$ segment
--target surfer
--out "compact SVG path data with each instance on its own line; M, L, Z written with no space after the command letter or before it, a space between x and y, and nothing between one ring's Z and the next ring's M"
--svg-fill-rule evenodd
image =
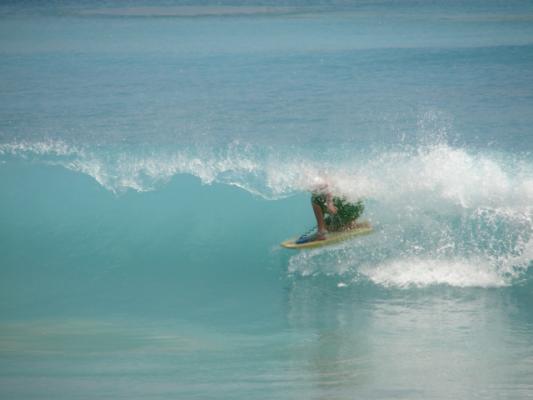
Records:
M311 202L313 210L317 223L317 232L311 235L303 235L295 242L299 244L312 241L325 240L328 231L340 231L353 228L357 225L356 221L365 209L361 199L355 203L351 203L342 197L333 196L327 185L323 185L322 187L312 193Z

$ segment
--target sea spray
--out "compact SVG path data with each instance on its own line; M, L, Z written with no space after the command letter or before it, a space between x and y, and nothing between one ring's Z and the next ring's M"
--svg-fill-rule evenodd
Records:
M533 165L527 155L480 152L451 146L444 142L393 149L386 147L368 152L340 149L336 159L323 160L316 150L304 150L271 148L267 151L236 141L218 150L196 146L190 148L145 146L130 147L126 146L92 146L70 145L64 141L16 142L0 144L0 158L18 157L37 162L51 163L90 175L102 185L115 193L130 189L141 191L155 190L177 174L192 174L207 184L215 182L233 184L269 199L281 198L303 191L308 191L327 180L335 192L352 200L363 197L386 202L425 202L427 206L447 204L469 208L479 206L507 206L528 209L533 202Z

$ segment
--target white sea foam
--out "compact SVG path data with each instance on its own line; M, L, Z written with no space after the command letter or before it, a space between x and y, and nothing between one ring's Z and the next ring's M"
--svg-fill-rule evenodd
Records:
M379 261L383 256L380 250L384 252L391 249L373 247L371 252L363 255L355 250L351 251L345 249L323 249L319 252L303 252L291 257L289 261L289 273L305 277L310 276L325 275L342 277L343 281L341 287L363 280L367 280L377 285L392 288L426 287L436 285L447 285L457 287L500 287L512 284L522 271L518 266L529 255L523 254L519 259L512 260L515 264L509 262L507 266L501 265L496 259L488 257L454 258L436 258L412 255L408 256L403 256L400 249L385 260ZM416 253L416 248L412 248L413 253ZM523 264L523 268L527 268L527 264Z
M83 153L80 148L68 144L63 141L57 140L45 140L36 142L24 141L19 141L8 143L0 144L0 155L13 155L22 157L41 156L83 156Z
M452 147L444 143L426 145L404 151L376 151L369 155L355 154L326 162L314 160L312 155L295 154L291 152L279 153L273 150L265 154L252 146L235 142L217 151L198 148L188 149L153 149L139 153L122 148L104 150L67 144L62 141L49 140L37 142L15 142L0 145L0 156L12 155L27 158L36 158L62 165L67 168L87 174L111 191L118 192L129 189L141 191L154 190L177 174L192 174L206 183L220 182L234 185L271 199L279 198L303 191L308 191L327 182L333 191L354 200L361 197L377 199L381 202L400 204L423 204L427 208L449 206L458 206L463 208L492 207L529 207L533 202L533 166L529 160L513 160L496 155L472 153L465 149Z
M294 254L289 258L288 273L304 277L325 275L341 277L343 281L352 283L367 280L381 286L398 288L421 287L436 285L446 285L458 287L498 287L514 284L531 265L533 258L533 222L531 212L523 212L507 207L493 208L481 207L473 209L459 209L457 215L450 214L444 215L419 208L414 213L407 215L387 212L381 209L373 215L380 221L376 225L374 234L337 245Z
M443 260L410 258L403 260L395 260L376 265L366 265L358 269L360 273L374 283L387 287L409 288L414 286L419 287L444 284L457 287L499 287L508 285L510 281L503 276L490 262L479 260Z
M454 148L444 144L438 144L420 148L413 154L407 153L384 153L362 165L358 172L368 181L373 183L369 196L377 196L386 201L397 201L402 200L416 202L424 201L428 205L445 202L466 208L506 204L527 205L532 204L531 168L519 170L514 170L515 165L507 165L503 161L485 154L473 154L464 149Z

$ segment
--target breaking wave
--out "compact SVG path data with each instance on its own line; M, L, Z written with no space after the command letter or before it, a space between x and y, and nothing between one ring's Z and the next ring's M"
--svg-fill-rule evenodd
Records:
M331 247L293 254L288 258L288 271L292 276L331 275L350 283L365 281L387 287L406 287L444 284L461 287L498 287L516 283L531 265L533 250L531 238L533 231L533 167L529 155L480 152L453 146L441 140L432 143L393 149L375 149L366 153L344 150L334 159L295 149L262 149L236 141L219 150L197 147L185 149L159 148L145 148L141 151L124 148L106 149L70 145L62 141L18 142L0 145L0 159L5 162L13 158L56 165L91 176L101 185L114 193L156 190L178 174L189 174L197 177L205 184L216 182L239 187L255 195L272 201L310 190L327 181L334 191L351 199L365 198L367 206L366 216L376 228L376 233L365 238Z

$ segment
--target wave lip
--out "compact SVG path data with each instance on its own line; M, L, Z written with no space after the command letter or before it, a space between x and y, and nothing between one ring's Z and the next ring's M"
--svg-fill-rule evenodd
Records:
M311 190L324 180L337 192L352 200L363 198L375 199L388 208L396 208L400 205L414 205L433 211L451 207L474 209L479 207L506 208L529 212L533 201L533 166L530 160L519 155L490 154L478 153L440 143L396 150L385 149L364 155L350 152L332 162L322 160L315 154L298 153L290 149L280 152L273 148L265 152L250 144L235 141L216 149L200 146L167 148L155 147L95 146L70 144L60 140L45 140L34 142L22 141L0 144L0 156L10 156L56 164L91 176L104 187L113 192L120 192L130 189L141 191L154 190L179 173L191 174L207 184L215 182L233 185L265 198L274 199L286 197L299 192Z

